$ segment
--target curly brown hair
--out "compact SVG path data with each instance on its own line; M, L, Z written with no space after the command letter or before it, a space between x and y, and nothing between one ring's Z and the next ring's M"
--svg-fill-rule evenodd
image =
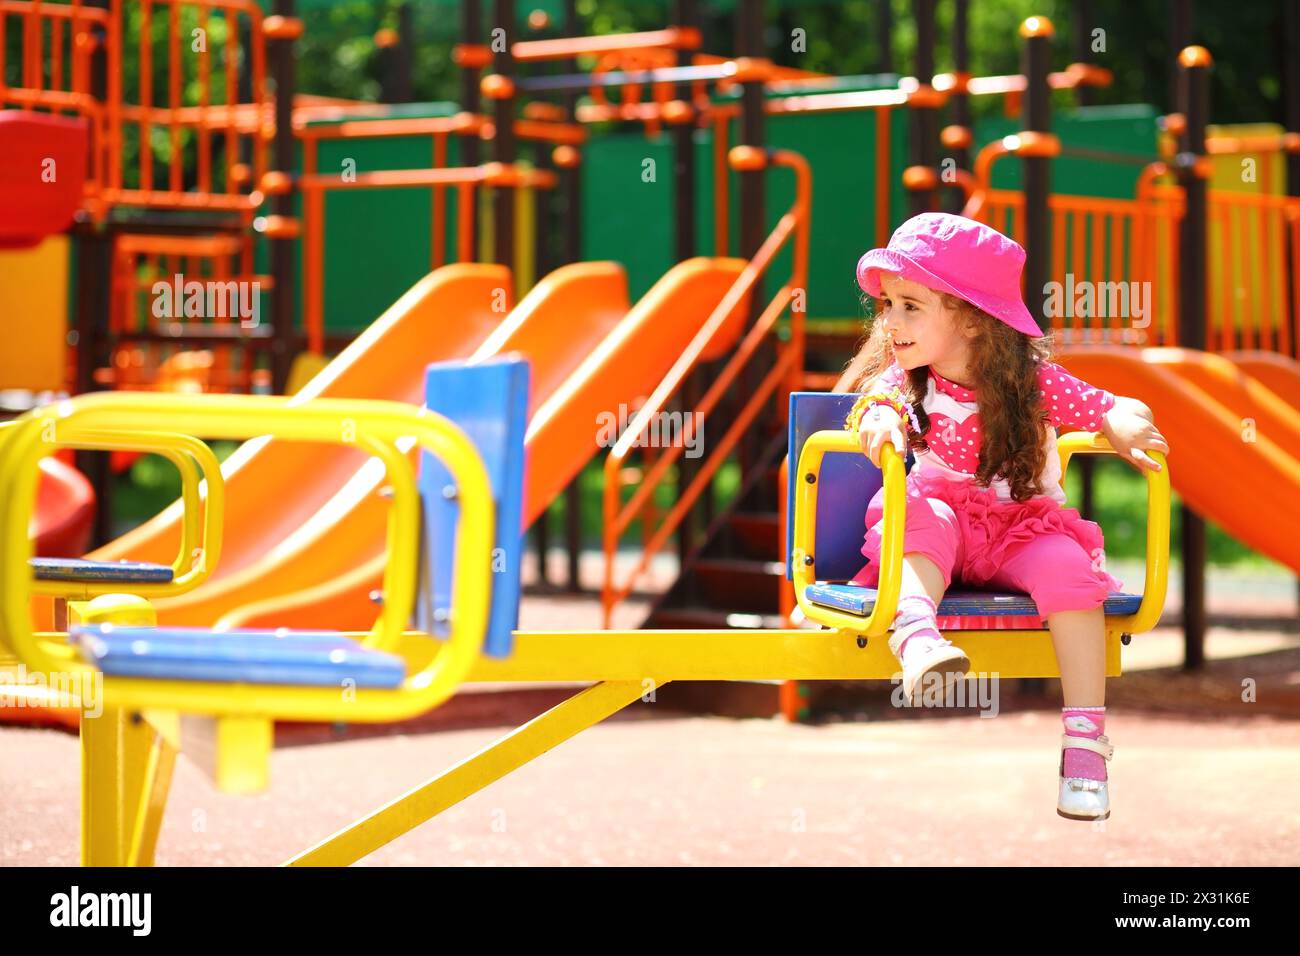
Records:
M1043 424L1044 410L1037 381L1036 365L1051 358L1051 336L1029 337L954 295L939 293L943 305L975 331L971 341L971 371L983 430L976 481L986 488L996 477L1007 480L1013 500L1021 502L1043 492L1037 480L1046 460ZM882 323L874 322L855 364L861 364L861 371L850 390L863 393L894 361L893 348ZM909 445L917 451L929 447L924 436L929 430L929 420L920 403L926 392L929 366L908 370L902 390L916 412L921 432L909 434Z

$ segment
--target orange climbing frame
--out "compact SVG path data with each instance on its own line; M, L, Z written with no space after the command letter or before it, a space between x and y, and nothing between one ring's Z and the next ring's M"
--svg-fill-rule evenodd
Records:
M732 167L742 171L762 168L768 164L790 168L795 176L795 200L620 437L604 462L603 539L605 574L602 596L605 628L611 626L614 609L624 600L674 531L679 530L688 511L709 488L712 477L766 405L777 393L798 390L802 381L804 346L804 311L794 300L806 287L811 200L811 172L806 160L795 152L779 150L768 153L754 147L733 148L728 158ZM679 393L689 373L702 361L718 357L718 343L735 341L737 333L727 334L727 325L780 252L793 239L793 253L790 277L774 294L755 323L749 327L688 418L702 424L718 406L729 387L740 387L742 374L775 330L777 320L790 308L790 336L777 344L777 361L763 371L763 377L725 427L721 437L708 443L711 449L662 521L647 537L635 567L621 583L615 577L614 559L621 536L638 517L651 518L654 492L686 448L683 442L655 450L653 461L642 473L626 468L627 457ZM630 475L637 484L626 504L620 501Z
M98 217L114 204L162 208L210 209L250 213L262 200L255 188L265 170L273 107L266 83L263 11L254 0L111 0L106 10L75 1L61 3L32 0L0 0L0 105L82 116L90 123L91 138L85 192L87 209ZM140 68L130 90L126 84L123 23L129 13L140 22L135 41ZM4 84L7 32L17 23L22 28L18 87ZM240 30L247 29L249 102L241 102L239 94ZM93 56L105 56L106 92L102 102L91 94ZM161 141L168 143L161 170L153 149L139 150L139 144ZM184 182L185 156L194 153L195 182ZM212 144L220 144L220 177L213 175ZM155 89L156 68L164 66L167 78Z

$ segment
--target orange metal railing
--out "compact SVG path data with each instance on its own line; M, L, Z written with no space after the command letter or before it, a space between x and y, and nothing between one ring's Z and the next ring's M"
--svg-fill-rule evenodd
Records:
M0 0L0 105L84 116L90 125L89 167L85 190L87 208L98 217L111 205L239 211L250 214L262 199L254 188L266 170L267 145L273 132L272 102L267 90L262 10L254 0L112 0L107 9L90 7L77 0L65 3L34 0ZM3 84L6 36L16 23L22 28L20 86ZM125 75L126 43L122 24L129 17L135 21L136 82L128 90ZM106 90L102 102L91 94L93 56L105 55ZM244 63L249 100L240 101L240 74ZM247 49L241 45L241 30L248 34Z
M134 90L124 89L124 38L122 24L126 0L113 0L108 56L108 180L103 198L109 203L155 207L231 210L251 213L263 198L255 189L267 169L267 145L273 134L272 103L265 81L265 42L262 10L253 0L140 0L130 5L138 8L140 21L136 36L139 81ZM239 92L241 61L247 57L251 109L245 108ZM185 156L193 154L194 183L184 182ZM155 71L166 62L165 90L155 89ZM240 46L241 23L246 23L249 39L247 51ZM155 14L166 22L165 31L153 28ZM159 175L156 153L164 157L165 173Z
M1300 197L1209 189L1208 210L1211 249L1220 253L1211 257L1207 276L1208 294L1206 341L1209 350L1262 349L1293 355L1296 343L1300 341Z
M269 291L273 286L272 276L254 274L252 234L188 235L159 235L132 233L118 235L114 242L109 328L112 347L110 367L95 372L100 384L129 389L171 389L248 393L269 385L269 371L257 362L258 332L240 324L243 318L223 307L233 301L225 294L213 297L222 307L208 315L206 291L202 314L190 316L184 306L186 284L215 282L217 291L238 288L241 298ZM170 315L158 315L159 283L166 285L166 297L172 304Z
M1112 321L1112 316L1054 316L1053 327L1068 342L1104 341L1152 345L1179 344L1180 225L1186 207L1183 189L1171 181L1170 166L1158 161L1145 167L1138 177L1134 200L1058 195L1049 196L1051 239L1050 276L1068 293L1070 277L1110 292L1116 283L1141 282L1148 312L1140 326ZM1205 339L1208 350L1262 349L1292 355L1300 341L1300 197L1222 189L1207 190L1210 258L1205 276L1207 301ZM974 188L963 214L987 223L1018 240L1024 240L1024 196L1019 192L990 187L991 169L998 158L1015 153L1015 136L985 146L974 165Z
M933 78L933 87L940 92L964 92L971 96L999 95L1003 97L1004 116L1015 117L1021 109L1021 98L1027 88L1027 79L1024 74L972 77L949 72L937 75ZM1107 87L1113 82L1113 75L1110 70L1091 64L1076 63L1069 65L1065 71L1048 73L1048 86L1054 90L1072 90L1082 86Z
M431 193L430 269L448 263L446 243L447 192L454 189L457 200L456 254L459 261L473 261L473 226L477 186L552 188L557 180L553 173L490 164L472 169L447 167L449 136L490 138L494 133L493 122L480 114L460 113L447 117L379 119L303 126L295 131L303 143L303 174L298 183L303 193L303 261L304 323L310 352L322 354L324 346L324 282L325 192L348 188L427 187ZM326 141L429 136L431 167L423 169L377 171L344 177L337 173L319 173L319 143ZM523 119L515 121L515 134L520 138L573 146L585 142L586 131L574 124Z
M1055 194L1048 196L1050 243L1048 280L1057 284L1054 299L1043 289L1043 300L1057 307L1050 310L1051 327L1065 343L1102 342L1173 346L1178 340L1178 227L1183 212L1181 189L1155 185L1155 179L1168 173L1163 163L1154 163L1140 173L1134 200ZM992 168L998 159L1016 153L1023 144L1014 136L991 143L980 152L974 165L971 193L962 214L988 224L1020 242L1025 242L1024 193L991 188Z
M686 420L703 423L715 411L728 389L739 383L741 374L775 333L776 323L793 302L796 292L806 289L811 198L811 172L804 157L783 149L766 154L754 147L737 147L729 153L733 168L756 169L767 163L792 169L796 185L794 202L612 448L604 463L603 540L605 567L602 601L605 626L609 628L615 608L628 597L636 583L700 497L709 489L714 474L778 390L791 391L800 387L805 338L802 308L791 309L788 340L776 342L776 360L731 420L666 514L660 516L650 510L655 492L686 447L687 435L673 445L656 449L650 465L642 471L626 468L626 458L671 401L680 396L684 383L729 317L747 301L755 286L784 247L794 240L790 278L779 288ZM614 558L621 538L636 518L656 521L658 526L647 537L635 566L621 583L615 576ZM629 500L622 502L623 491L631 482L633 489Z
M90 79L91 58L96 49L93 28L110 29L110 14L108 10L84 6L80 1L66 4L31 2L26 0L0 0L0 108L15 107L81 117L87 121L89 133L89 158L84 188L87 196L97 197L104 185L106 146L106 112L103 104L91 94ZM19 86L10 86L5 83L8 39L15 28L22 30L18 66Z

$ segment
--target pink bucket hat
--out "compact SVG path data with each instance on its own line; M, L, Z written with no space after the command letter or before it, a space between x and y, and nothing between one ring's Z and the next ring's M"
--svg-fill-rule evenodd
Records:
M878 299L881 295L880 272L894 273L934 290L955 295L1026 335L1038 337L1043 334L1025 305L1021 293L1021 276L1026 254L1022 246L992 228L959 215L926 212L908 219L895 230L886 248L871 249L857 263L857 280L863 291Z

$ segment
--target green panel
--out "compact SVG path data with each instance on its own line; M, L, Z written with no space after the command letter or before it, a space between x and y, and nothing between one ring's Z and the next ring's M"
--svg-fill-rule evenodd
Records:
M801 152L811 163L813 200L809 269L808 312L809 317L858 317L862 312L855 274L856 263L863 253L876 245L876 112L872 110L769 117L768 136L772 146ZM891 109L889 231L906 217L906 195L901 183L901 171L906 162L906 111ZM769 174L769 225L784 211L793 197L789 174L777 169ZM778 263L776 275L785 275L789 265Z
M1156 161L1156 110L1147 103L1115 106L1082 107L1052 117L1052 129L1063 145L1121 153L1149 161ZM1109 162L1063 156L1053 161L1051 188L1053 193L1111 198L1133 198L1141 165ZM974 141L979 147L1020 129L1020 120L997 117L975 124ZM993 187L1000 189L1021 189L1021 164L1008 156L994 166Z
M664 134L650 139L640 132L615 134L594 138L583 148L582 177L582 246L584 260L612 259L626 266L630 295L635 302L671 265L673 248L673 170L671 138Z
M813 171L813 204L807 306L811 317L859 317L862 311L853 270L860 255L875 244L875 181L876 126L874 110L768 117L767 136L770 147L793 149L808 158ZM584 149L583 249L585 258L617 260L628 269L630 295L642 295L672 264L673 236L672 147L668 135L650 138L639 132L594 135ZM714 255L713 194L713 138L711 129L696 132L697 194L696 246L699 254ZM907 111L891 110L891 163L890 230L905 218L906 196L899 177L906 160ZM793 200L793 174L780 168L769 170L766 202L768 229L772 228ZM737 254L739 229L739 176L730 172L730 254ZM789 271L788 251L772 265L770 292ZM655 183L642 182L643 163L654 160ZM729 142L736 143L738 121L730 123Z
M430 269L431 190L420 188L342 190L325 194L324 295L326 329L357 330L365 327ZM394 139L320 142L317 168L322 172L342 172L345 159L355 161L357 173L385 169L423 168L431 165L431 140L426 137L406 137ZM455 142L448 140L449 163L454 163ZM448 194L448 205L454 209L454 194Z
M364 329L429 270L431 251L432 193L425 187L387 189L342 189L325 193L324 288L324 314L326 331L353 332ZM354 160L357 173L391 169L429 168L432 163L432 139L429 135L355 140L320 140L316 172L343 174L345 158ZM459 109L452 103L423 103L391 108L383 118L449 116ZM453 255L457 204L454 189L446 192L445 249ZM303 279L302 246L298 242L297 323L302 325ZM459 138L448 137L447 164L454 166L459 160ZM258 248L258 269L269 270L269 259L263 241ZM296 213L302 215L302 202L298 195ZM311 125L331 125L347 117ZM299 142L298 170L303 163ZM352 122L375 118L358 116Z

